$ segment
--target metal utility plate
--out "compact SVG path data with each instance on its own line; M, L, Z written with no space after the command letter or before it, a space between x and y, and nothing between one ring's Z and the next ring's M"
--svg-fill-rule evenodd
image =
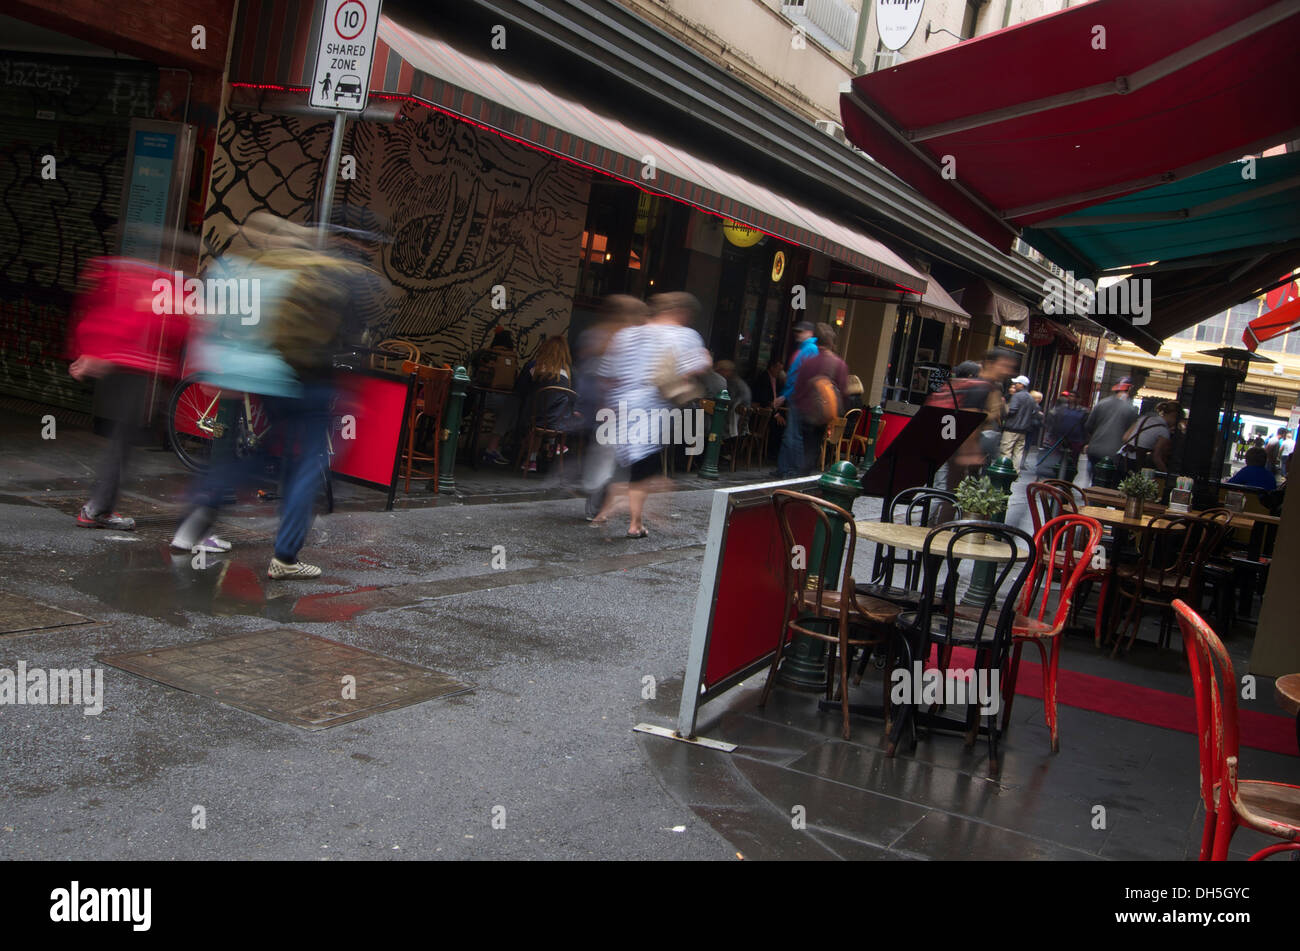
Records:
M323 729L416 703L466 692L474 688L441 672L413 665L295 630L273 629L179 646L99 656L102 663L278 721L309 730ZM345 677L355 677L355 699L344 699Z
M30 633L60 627L94 623L93 619L71 612L49 606L8 592L0 591L0 635Z

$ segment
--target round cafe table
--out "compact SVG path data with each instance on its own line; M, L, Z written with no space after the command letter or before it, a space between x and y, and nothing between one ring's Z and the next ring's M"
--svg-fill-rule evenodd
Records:
M1300 752L1300 673L1291 673L1278 678L1275 682L1275 699L1284 712L1295 715L1297 719L1297 747Z

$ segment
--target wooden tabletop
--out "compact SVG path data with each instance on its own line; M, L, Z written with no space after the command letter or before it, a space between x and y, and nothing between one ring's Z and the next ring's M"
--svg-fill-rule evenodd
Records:
M1079 508L1078 514L1093 518L1102 523L1137 530L1145 529L1158 513L1145 513L1138 518L1126 518L1123 509L1094 506L1085 506Z
M1280 707L1286 712L1292 715L1300 715L1300 673L1293 673L1278 678L1275 682L1275 697Z
M922 551L931 527L899 524L869 520L855 522L856 535L860 538L911 551ZM1006 542L983 543L974 541L975 535L967 535L954 546L954 554L961 558L979 561L1002 562L1012 558L1012 552ZM946 554L947 542L936 541L931 553Z
M1198 511L1181 512L1164 509L1157 511L1146 510L1139 520L1126 518L1122 509L1096 506L1084 506L1079 509L1079 513L1096 519L1104 524L1114 525L1136 530L1147 528L1154 517L1161 516L1172 518L1184 516L1199 516ZM1231 525L1235 528L1251 528L1254 522L1238 513L1234 515Z

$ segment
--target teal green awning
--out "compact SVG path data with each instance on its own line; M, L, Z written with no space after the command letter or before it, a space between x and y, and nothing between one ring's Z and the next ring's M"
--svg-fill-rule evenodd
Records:
M1245 249L1277 250L1279 246L1300 241L1300 152L1253 160L1253 178L1243 177L1251 172L1250 163L1234 162L1183 180L1157 186L1024 229L1024 240L1081 278L1106 270L1157 261L1207 257L1222 260L1243 255Z

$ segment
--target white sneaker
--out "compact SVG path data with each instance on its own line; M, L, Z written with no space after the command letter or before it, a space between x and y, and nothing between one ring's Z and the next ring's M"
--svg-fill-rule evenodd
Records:
M179 535L171 541L171 547L177 551L192 552L200 551L208 553L224 553L230 551L232 546L229 542L214 535L205 538L193 544L186 545Z
M322 570L316 566L301 562L290 564L273 557L270 563L267 574L268 578L277 580L294 579L305 579L319 577Z

